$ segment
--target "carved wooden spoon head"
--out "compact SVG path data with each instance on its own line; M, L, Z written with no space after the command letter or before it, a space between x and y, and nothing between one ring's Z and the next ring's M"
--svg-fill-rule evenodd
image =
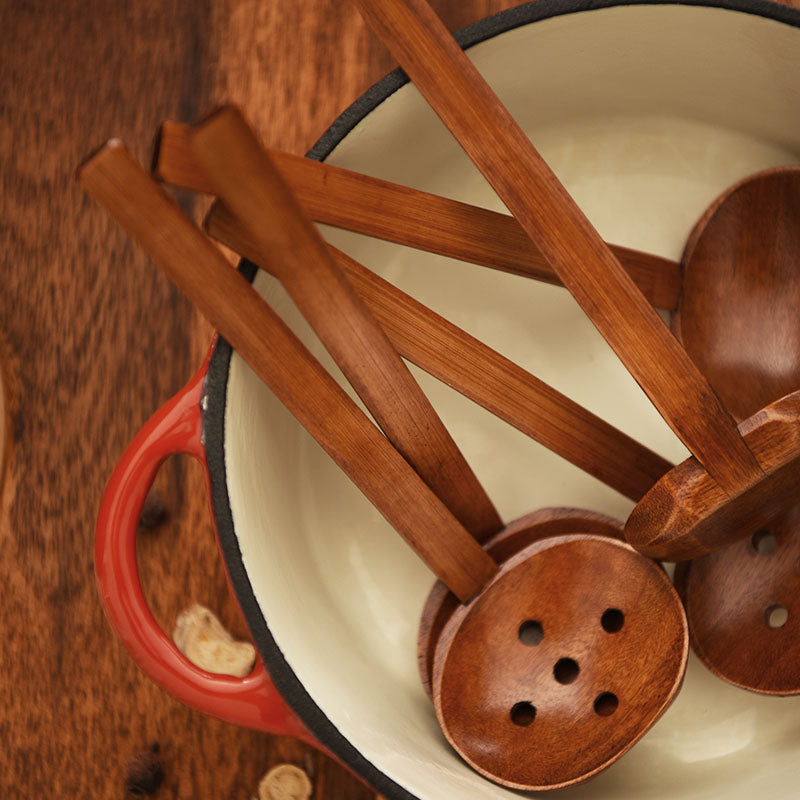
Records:
M800 167L781 167L756 174L734 185L714 202L692 231L683 255L683 293L672 328L730 412L741 421L778 399L800 388L800 325L798 321L798 302L800 298Z
M797 312L800 295L800 167L783 167L756 174L733 186L712 205L691 234L685 251L683 298L672 326L725 405L736 417L746 418L768 404L800 387L800 328ZM800 693L800 605L796 600L800 586L800 504L785 511L764 526L743 530L746 539L679 567L675 579L685 603L695 652L713 672L733 684L759 692L783 695Z
M589 534L553 536L533 543L503 563L496 577L474 601L455 610L441 633L434 662L433 695L437 718L449 742L474 769L499 784L523 790L554 789L583 782L609 766L638 741L670 705L682 683L688 651L686 619L678 596L663 570L621 541Z

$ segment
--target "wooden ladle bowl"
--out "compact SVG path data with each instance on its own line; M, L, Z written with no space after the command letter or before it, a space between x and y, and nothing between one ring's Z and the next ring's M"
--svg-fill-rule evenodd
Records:
M738 420L741 434L765 475L741 486L734 494L723 490L693 458L685 461L662 478L634 509L625 526L626 537L641 551L653 557L680 560L698 557L754 533L792 505L800 479L800 395L790 394L800 387L800 327L797 323L797 302L800 286L800 167L782 167L760 173L732 186L712 204L691 233L683 255L683 287L678 311L673 318L673 330L729 412Z
M509 787L528 790L555 789L585 781L617 760L645 734L671 703L682 684L688 651L683 611L670 580L661 568L624 543L612 538L580 533L548 537L534 542L501 564L498 574L470 604L458 605L445 625L437 644L433 677L433 697L438 721L451 744L474 769L496 782Z
M732 186L714 201L690 234L682 259L683 278L681 299L671 327L731 413L740 421L800 387L800 326L798 322L798 299L800 295L800 166L787 166L759 172Z

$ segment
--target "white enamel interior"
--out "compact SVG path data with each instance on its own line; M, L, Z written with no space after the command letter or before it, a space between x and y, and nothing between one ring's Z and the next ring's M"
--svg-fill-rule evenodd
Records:
M635 6L585 12L535 23L474 47L470 55L606 239L678 259L693 222L720 191L746 174L771 166L800 162L800 30L737 12L680 6ZM430 573L238 357L233 358L227 397L226 466L235 528L248 574L266 621L292 669L326 716L369 761L412 794L428 800L498 798L517 794L485 781L463 764L444 741L415 669L415 639L420 609L432 580ZM324 235L362 262L603 417L671 459L683 459L684 450L565 290L326 228ZM681 695L664 717L632 752L594 781L562 793L569 798L783 798L796 796L800 775L800 699L762 698L724 684L693 659ZM434 380L414 370L506 521L543 506L579 506L625 518L632 504ZM502 205L411 85L404 87L368 116L334 152L329 162L492 208ZM330 362L280 288L262 272L255 284L330 368Z

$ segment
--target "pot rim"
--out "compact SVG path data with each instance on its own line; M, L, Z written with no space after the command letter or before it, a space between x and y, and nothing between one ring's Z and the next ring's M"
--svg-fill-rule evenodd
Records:
M210 360L205 382L203 409L203 435L210 481L210 498L219 542L230 580L254 641L278 691L320 743L388 800L421 800L398 784L362 755L339 730L308 693L285 658L270 630L258 604L243 561L234 526L228 491L225 458L225 418L228 376L233 349L220 335ZM800 28L800 9L764 0L535 0L480 20L454 34L463 50L521 26L563 15L622 6L651 5L677 5L707 7L740 12L769 19ZM305 156L323 162L345 137L370 113L409 81L404 71L399 67L378 81L341 113ZM240 272L251 282L255 277L258 267L243 259L239 266Z

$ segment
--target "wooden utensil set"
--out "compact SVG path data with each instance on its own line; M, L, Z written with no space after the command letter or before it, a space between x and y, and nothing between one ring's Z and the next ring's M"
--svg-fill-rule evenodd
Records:
M226 107L195 126L164 123L158 145L155 174L167 183L217 195L205 224L206 232L277 276L377 422L373 424L242 276L115 139L98 151L78 170L82 184L138 241L310 432L439 578L426 603L419 631L419 670L446 738L475 770L499 784L520 789L553 789L584 781L610 765L642 737L673 701L683 680L690 637L704 663L731 683L765 693L800 694L800 648L792 602L800 581L800 545L794 531L800 516L800 392L800 339L794 315L800 280L800 168L783 168L742 182L717 201L692 232L682 264L604 243L424 0L354 0L363 14L511 211L510 217L298 157L263 149L235 107ZM310 219L567 287L693 456L675 467L323 241ZM591 511L542 509L506 525L402 359L406 358L637 503L625 526ZM675 590L660 565L652 559L680 560ZM653 308L673 310L674 328L685 350Z

